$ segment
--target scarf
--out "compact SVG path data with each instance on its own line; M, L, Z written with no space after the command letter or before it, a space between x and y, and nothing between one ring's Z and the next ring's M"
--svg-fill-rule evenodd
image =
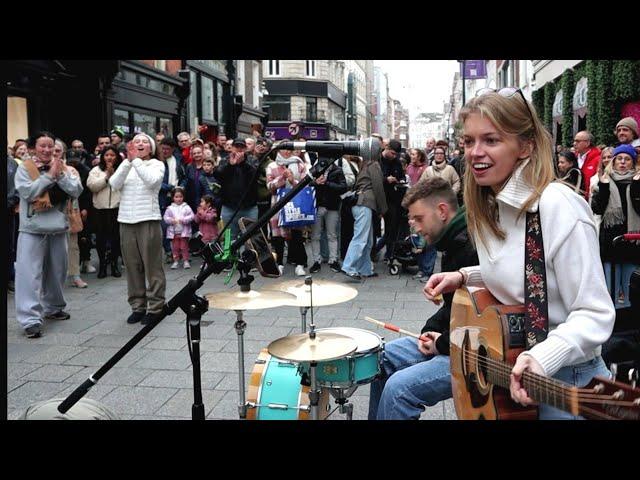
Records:
M431 165L434 169L435 170L440 171L440 172L444 170L448 164L446 160L444 160L440 163L442 164L437 164L434 160Z
M283 157L280 153L278 153L276 159L276 163L281 166L287 166L287 167L292 164L302 162L300 158L296 156L292 156L288 158Z
M640 217L633 208L630 197L630 186L633 176L638 172L630 171L622 174L612 170L610 176L612 181L616 183L627 184L626 194L627 206L627 210L626 214L628 227L626 231L631 232L640 231ZM622 207L619 189L610 183L610 192L609 201L602 218L603 226L607 228L624 223L625 216Z

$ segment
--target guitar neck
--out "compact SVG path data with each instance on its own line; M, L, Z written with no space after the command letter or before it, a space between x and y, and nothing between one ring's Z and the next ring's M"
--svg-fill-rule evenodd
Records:
M579 401L576 388L568 384L530 372L524 372L521 382L529 397L537 402L546 404L575 415L579 415ZM508 390L510 386L510 377L512 365L494 360L487 367L487 378L489 382Z

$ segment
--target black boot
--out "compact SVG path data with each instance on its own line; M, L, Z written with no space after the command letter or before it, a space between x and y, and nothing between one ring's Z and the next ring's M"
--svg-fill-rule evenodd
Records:
M100 260L99 266L99 270L97 276L99 279L107 277L107 265L105 261Z
M111 265L111 273L113 277L121 277L122 274L121 273L118 268L118 262L117 258L114 260L112 260Z

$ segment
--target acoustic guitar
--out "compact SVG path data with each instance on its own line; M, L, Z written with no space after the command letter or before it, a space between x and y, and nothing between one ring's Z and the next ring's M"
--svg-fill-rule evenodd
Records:
M450 354L453 398L458 419L515 420L537 420L537 406L523 407L511 400L509 389L511 369L518 355L525 349L524 332L524 305L508 306L500 304L487 289L464 287L457 290L454 296L451 315ZM526 371L522 377L522 384L531 399L589 419L617 419L640 420L640 390L623 383L596 377L585 387L581 388Z

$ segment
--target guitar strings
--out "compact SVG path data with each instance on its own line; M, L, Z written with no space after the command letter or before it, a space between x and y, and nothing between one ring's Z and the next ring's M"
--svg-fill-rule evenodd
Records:
M593 393L592 389L577 388L569 384L565 384L554 379L545 377L529 372L524 372L523 377L531 387L536 388L542 387L547 391L563 395L562 401L570 401L574 391L579 399L589 403L597 403L628 406L633 406L633 401L621 401L613 400L613 395L605 395ZM510 382L511 368L505 363L486 356L481 356L477 352L469 350L463 350L464 354L477 360L479 365L496 367L497 375L504 375ZM543 394L548 392L538 392ZM606 400L611 398L611 401Z

